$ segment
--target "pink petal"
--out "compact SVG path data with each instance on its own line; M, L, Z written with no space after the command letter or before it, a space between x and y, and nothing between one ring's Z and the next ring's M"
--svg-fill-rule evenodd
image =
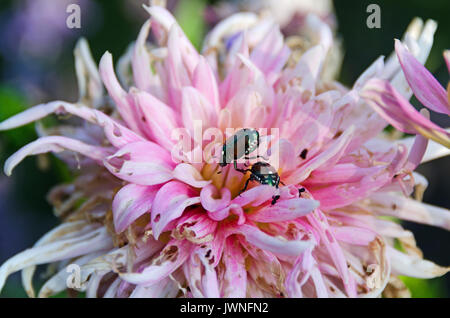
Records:
M280 200L276 202L276 204L267 206L262 208L253 214L249 214L248 217L251 220L257 222L267 222L265 223L287 221L296 219L309 213L315 209L319 206L319 201L312 200L308 199L298 198L287 200Z
M111 153L111 149L89 145L74 139L60 136L50 136L46 137L43 137L36 140L23 147L6 160L4 170L5 174L9 176L11 175L13 169L26 157L30 155L35 155L43 153L52 152L58 153L67 150L73 151L81 154L98 162L100 162Z
M229 205L231 198L231 194L228 188L222 188L220 192L220 198L217 198L219 193L217 189L214 185L210 184L202 188L200 193L201 203L204 209L211 212L214 212L224 208Z
M338 243L334 235L331 231L330 226L324 221L319 221L315 215L310 214L306 216L315 229L319 231L321 238L321 243L324 244L329 254L332 259L335 266L341 277L347 293L349 297L356 297L356 287L355 282L348 269L346 259L342 249ZM319 216L320 214L325 221L325 216L318 210Z
M102 57L100 61L99 68L100 75L105 86L109 94L116 104L119 112L121 116L126 123L133 131L140 132L140 117L137 113L133 102L126 91L122 88L114 72L112 56L108 51Z
M196 188L202 188L206 186L211 183L211 180L204 180L202 176L198 170L190 164L186 163L181 163L176 166L173 172L173 178L183 182L187 184Z
M86 106L59 101L55 101L45 104L40 104L30 108L0 123L0 130L6 130L15 128L43 118L53 113L59 115L65 115L69 114L77 116L87 121L100 126L103 128L108 139L114 146L119 147L131 142L144 140L144 139L100 111L86 107Z
M131 143L123 147L118 151L104 160L104 164L107 169L116 176L123 180L142 185L154 185L166 182L172 178L172 172L174 165L170 155L166 150L154 143L146 141L147 142L139 142Z
M223 297L228 298L245 298L247 289L247 273L245 265L245 259L240 246L238 242L229 238L226 241L224 252L222 257L222 261L225 269L224 274L222 287L222 291Z
M351 126L337 139L330 144L327 149L322 152L313 158L312 158L293 173L286 178L285 183L290 184L297 184L301 182L307 178L314 170L324 165L330 160L336 161L343 155L352 138L355 131L355 127Z
M449 134L443 129L433 123L423 116L402 96L395 90L389 82L377 79L372 79L366 84L361 93L361 95L376 112L396 128L402 132L414 134L419 133L444 145L450 148L450 141Z
M413 56L399 40L395 40L395 47L397 55L406 78L417 99L425 106L437 112L450 115L450 107L445 89L440 84L428 70Z
M151 23L148 19L141 28L137 39L133 49L133 56L131 60L132 67L133 73L133 77L136 87L144 91L150 92L155 84L156 79L152 72L151 63L151 58L147 50L146 44L146 40L148 36Z
M275 193L275 188L271 186L267 185L258 185L242 193L238 196L233 199L231 202L240 206L243 206L251 204L251 206L258 206L270 200L271 202L272 197Z
M174 110L147 92L140 91L133 93L137 104L145 117L145 126L150 138L168 150L171 151L176 143L172 138L172 132L179 126L177 123L177 117Z
M196 67L194 72L192 81L193 85L198 91L204 95L207 100L208 100L215 110L216 115L218 115L220 109L218 87L215 75L214 75L213 71L203 56L200 56L198 65Z
M190 254L191 244L186 241L171 240L166 246L158 258L157 261L146 267L139 273L121 273L119 274L122 279L133 284L142 285L151 285L159 282L171 274L184 263Z
M236 227L236 232L245 236L246 240L250 243L264 250L277 254L296 256L306 249L311 246L312 243L309 241L290 241L283 239L274 237L267 234L258 229L256 226L248 225L249 224L244 224Z
M182 106L181 110L184 127L188 129L191 133L191 137L194 137L194 129L196 120L200 124L199 126L204 130L212 126L217 126L217 112L213 105L196 89L192 87L184 87L182 90Z
M177 181L172 181L165 184L158 192L154 200L151 215L151 220L153 235L156 240L169 223L182 215L185 209L189 206L200 203L200 198L189 186Z
M350 244L365 246L368 246L370 242L371 242L376 238L377 234L369 229L365 229L360 227L346 226L336 226L331 228L336 239L343 242Z
M112 205L115 229L118 234L122 232L137 219L145 213L149 213L155 196L160 186L143 186L135 184L129 184L120 189L120 190L115 196Z
M218 223L212 220L207 216L202 209L197 209L186 212L182 217L180 217L177 221L176 229L172 231L172 236L178 239L186 239L194 243L200 244L202 243L211 241L217 227Z

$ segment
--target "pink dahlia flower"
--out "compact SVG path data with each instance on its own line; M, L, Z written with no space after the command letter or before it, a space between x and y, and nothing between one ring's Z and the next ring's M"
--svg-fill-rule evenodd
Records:
M45 235L31 248L11 258L0 267L0 289L10 273L21 270L24 286L30 296L34 295L32 279L36 264L56 263L56 271L40 290L39 296L49 296L70 287L85 291L90 297L375 297L384 292L388 295L405 294L397 274L432 279L450 270L423 259L412 234L386 216L414 221L450 229L450 211L418 201L427 183L425 178L413 171L419 163L446 154L435 143L427 151L427 140L422 135L394 141L382 132L388 123L360 97L361 88L384 72L390 72L395 79L401 68L393 62L385 65L379 58L350 89L322 78L325 56L334 42L329 26L312 15L305 22L314 26L318 43L305 52L294 66L287 65L291 52L272 18L246 14L234 15L219 23L206 37L202 55L196 51L168 11L159 6L147 7L151 17L143 26L136 42L118 64L119 81L115 75L111 53L105 53L97 70L85 41L81 41L76 50L76 66L80 89L80 100L76 103L57 101L36 106L1 123L0 130L11 129L53 114L71 116L64 124L51 128L39 126L42 137L18 151L4 164L7 176L24 157L52 151L81 171L75 182L57 187L48 195L63 223ZM241 128L260 130L260 146L267 145L268 150L234 167L233 162L219 169L217 159L224 140L207 143L206 132L225 132ZM273 169L267 180L253 168L258 160L270 164ZM187 149L178 147L180 139L171 138L182 131L184 140L193 147ZM145 42L151 28L157 42L152 46ZM256 179L240 194L250 177Z

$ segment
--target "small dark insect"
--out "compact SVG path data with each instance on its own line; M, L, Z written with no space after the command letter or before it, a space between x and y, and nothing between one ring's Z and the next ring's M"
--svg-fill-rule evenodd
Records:
M227 139L223 145L221 157L219 164L219 166L224 167L229 164L233 163L235 169L237 170L237 159L244 157L246 160L259 158L262 156L258 156L251 158L247 156L259 147L260 140L258 131L253 129L244 128L236 132L234 135Z
M303 149L299 156L301 158L304 160L305 160L308 152L308 149L304 148L306 149Z
M235 169L243 173L250 172L251 174L249 178L246 182L244 187L240 193L244 192L247 188L250 181L256 181L260 183L260 184L273 186L278 189L279 184L284 184L280 179L280 177L274 167L272 167L269 163L263 162L257 162L252 165L251 169ZM274 195L272 198L272 204L273 206L280 197L279 195Z
M304 188L300 188L298 189L299 193L299 197L301 197L301 193L305 192L307 190Z

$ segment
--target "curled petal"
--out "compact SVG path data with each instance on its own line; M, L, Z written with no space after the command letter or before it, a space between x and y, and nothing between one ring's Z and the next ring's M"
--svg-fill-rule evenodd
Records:
M189 206L200 203L200 198L189 186L177 181L172 181L165 184L157 193L153 205L151 215L151 221L154 238L158 239L159 235L163 232L169 223L182 215L184 210Z
M145 213L149 213L154 199L159 188L159 186L143 186L135 184L129 184L121 188L114 198L112 205L115 229L118 234L122 232L137 219Z
M406 220L435 226L450 230L450 212L449 210L424 203L392 193L376 193L371 196L369 202L372 211L380 215L391 216Z
M203 207L206 211L214 212L224 208L229 205L231 198L231 194L228 188L222 188L220 192L220 198L215 198L218 196L218 192L217 188L213 185L208 185L203 187L200 193L201 203Z
M105 86L109 94L116 104L119 112L123 119L130 128L134 131L140 132L140 123L138 114L136 111L135 106L132 100L129 96L127 92L122 88L114 72L113 62L111 53L107 52L102 56L99 66L100 75Z
M28 249L14 256L4 263L0 268L0 290L1 290L7 277L12 273L27 267L30 266L53 262L61 260L68 259L100 250L112 248L112 242L111 238L107 232L106 228L102 227L88 233L70 238L58 240L44 245Z
M119 274L122 279L130 283L145 286L154 284L159 282L163 279L167 277L183 264L190 255L191 248L191 244L184 240L183 241L173 240L166 244L166 246L158 257L150 265L145 267L140 273L134 273L128 272Z
M108 170L119 178L123 180L142 185L154 185L166 182L172 178L172 172L174 165L170 155L166 150L154 143L150 142L134 142L123 147L114 154L105 158L104 165Z
M5 162L4 171L6 175L10 176L14 168L26 157L30 155L35 155L48 152L53 152L57 153L66 150L75 151L73 152L79 153L96 161L100 162L111 153L111 149L89 145L74 139L58 136L41 137L35 141L28 144L15 153Z
M409 255L401 252L391 247L388 247L387 250L389 256L392 260L391 264L393 273L399 275L403 275L420 278L433 278L442 276L450 271L450 267L442 267L437 265L430 261L422 259L415 255Z
M204 180L202 176L198 170L190 164L186 163L181 163L176 166L173 172L173 178L183 182L191 186L198 188L202 188L206 186L211 183L211 181Z
M423 105L437 112L450 115L450 105L448 101L446 91L428 70L413 56L399 40L395 40L395 46L396 52L402 68L409 85L417 98Z

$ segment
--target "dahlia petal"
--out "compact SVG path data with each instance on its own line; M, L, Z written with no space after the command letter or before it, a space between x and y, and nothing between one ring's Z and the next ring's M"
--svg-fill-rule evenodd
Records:
M217 123L217 114L216 110L212 104L199 91L193 87L184 87L182 90L182 107L181 109L183 125L186 128L191 132L191 136L194 137L195 121L200 122L202 129L204 130L211 126L214 127Z
M159 188L159 186L143 186L135 184L129 184L125 186L116 194L112 203L112 208L114 219L115 232L121 233L137 219L145 213L149 213L154 199Z
M384 66L384 56L381 56L375 60L358 78L353 86L353 90L358 91L363 88L366 82L372 78L379 77L381 76L379 76L383 70Z
M105 166L109 171L120 179L141 185L154 185L166 182L172 178L172 172L174 164L169 153L164 149L158 145L148 141L143 142L137 142L126 145L120 149L114 154L105 158L103 162Z
M350 244L366 246L376 238L377 234L371 230L353 226L334 226L336 227L331 227L334 234L337 240Z
M245 298L247 289L247 273L245 265L245 260L244 256L240 247L235 241L228 238L226 241L225 249L222 257L222 261L225 269L222 284L222 293L223 297L228 298Z
M214 212L224 208L229 205L231 199L231 195L230 191L226 188L222 188L220 191L220 199L216 199L219 193L219 192L215 186L210 184L202 188L200 195L201 203L204 209L210 212Z
M202 188L206 186L211 183L211 180L204 180L202 176L198 170L190 164L185 163L181 163L176 166L173 172L173 178L183 182L191 186L198 188Z
M429 71L411 54L399 40L395 40L395 49L405 76L414 94L423 105L434 111L450 115L450 105L447 99L447 95L445 90Z
M376 112L396 128L402 132L415 134L419 133L444 145L450 148L450 138L447 132L424 117L403 97L386 81L376 79L372 79L366 84L361 93L361 95Z
M101 228L83 235L77 236L73 238L64 239L28 249L14 256L5 262L0 268L0 290L1 290L7 277L12 273L20 270L29 266L37 265L45 263L49 263L78 256L105 249L112 248L112 241L105 227L101 227Z
M214 109L217 116L220 109L219 101L219 97L218 86L216 78L210 66L207 62L205 58L201 56L198 64L195 69L192 80L193 87L195 87L210 103Z
M219 48L224 37L228 35L236 33L249 27L256 24L259 20L257 14L250 12L240 12L235 14L234 14L219 22L208 34L205 41L202 51L206 53L210 51L214 52L215 49Z
M244 235L247 241L252 244L264 250L277 254L281 254L293 256L297 256L303 251L311 246L312 242L310 241L289 241L284 239L271 236L263 232L256 227L248 224L244 224L236 227L235 231L240 234Z
M351 126L337 139L331 143L329 147L321 153L311 159L303 165L293 173L286 178L286 183L293 184L297 184L301 182L307 178L312 172L320 167L325 164L329 160L333 158L334 162L343 155L343 153L350 142L355 130L355 126Z
M112 152L107 148L89 145L74 139L58 136L50 136L48 137L42 137L34 141L23 147L6 160L4 170L5 174L9 176L11 175L13 169L26 157L30 155L35 155L43 153L52 152L57 153L66 150L77 152L96 161L100 162Z
M63 223L41 237L34 245L34 248L54 241L60 239L72 237L76 235L82 234L95 229L95 226L90 225L83 221L75 221L73 222ZM35 294L32 282L36 266L30 266L22 269L22 283L29 297L35 297Z
M275 188L268 185L259 185L242 193L238 196L233 199L231 202L240 206L243 206L251 204L251 206L258 206L267 201L271 200L275 192Z
M401 219L435 226L450 230L450 211L447 209L438 207L424 203L402 196L391 193L376 193L371 196L370 199L371 210L376 214L396 217Z
M279 30L279 26L275 25L265 36L252 51L251 55L250 57L252 61L266 76L270 78L270 75L279 72L286 62L290 54L290 50L285 46L283 36Z
M326 169L318 169L313 171L310 176L306 181L305 185L308 184L314 185L327 184L327 185L336 184L350 183L360 181L363 177L367 175L371 175L383 169L383 167L373 167L365 168L359 167L352 163L342 163L334 166L332 170Z
M67 271L67 267L65 267L62 269L48 280L47 280L41 288L38 295L39 298L47 298L54 295L67 289L67 280L72 273ZM100 256L104 254L104 251L100 251L91 253L71 261L70 264L75 264L81 267L93 259Z
M201 280L203 292L206 298L220 298L219 284L217 274L215 268L208 262L204 256L200 254L199 257L204 267L204 272Z
M198 244L211 241L218 224L212 220L205 214L203 210L193 210L184 214L177 222L176 228L172 231L172 236L180 240L185 239Z
M296 160L298 156L296 155L295 150L292 144L289 140L284 139L280 139L275 145L270 148L271 157L269 155L269 161L273 167L279 167L279 171L281 171L284 173L291 171L296 168Z
M208 216L213 220L217 221L221 221L233 214L238 216L238 222L236 222L240 225L245 223L246 217L245 219L245 214L241 206L233 203L223 208L216 211L208 211Z
M126 123L133 131L140 132L140 125L137 119L138 117L134 106L126 91L122 88L114 72L113 62L111 53L107 52L102 56L99 65L99 69L100 75L105 86L109 94L116 104L119 112L121 116Z
M114 298L121 282L120 278L116 278L110 285L105 292L103 296L105 298Z
M145 286L139 285L134 289L129 298L172 298L176 297L179 292L179 290L176 285L176 284L173 280L169 278L165 278L158 282L149 286Z
M323 221L317 220L316 215L310 214L306 216L310 222L320 233L321 241L325 246L342 280L345 287L346 292L349 297L356 297L356 289L355 282L348 269L346 259L343 253L342 249L338 243L328 224ZM318 214L323 216L322 212L317 212L321 214Z
M450 267L442 267L437 265L430 261L422 259L414 255L409 255L401 252L389 246L388 245L387 250L388 254L391 259L392 272L397 275L404 275L412 277L423 278L429 279L442 276L450 271Z
M390 158L391 162L389 165L384 166L383 170L379 172L376 169L372 174L364 176L361 180L353 183L330 185L325 193L324 188L310 189L311 195L321 203L321 209L327 211L345 206L368 196L387 184L392 180L393 176L399 172L404 167L407 160L407 155L406 147L400 145L393 158Z
M428 139L421 135L416 135L416 137L413 145L409 153L408 160L407 164L405 165L405 169L413 171L421 162L423 158L427 148L428 144ZM422 110L426 111L425 109Z
M68 103L63 101L56 101L48 103L42 104L37 105L11 117L4 121L0 123L0 130L7 130L22 126L29 123L36 121L45 117L50 114L54 113L58 115L63 115L68 113L73 114L82 118L88 121L95 123L95 116L92 109L82 105Z
M151 69L151 59L149 55L145 44L148 36L151 24L149 19L142 26L135 44L133 50L133 56L131 60L131 66L132 64L134 82L136 85L136 87L144 91L150 91L151 86L153 85L152 80L154 76Z
M167 277L183 264L190 255L191 245L185 241L171 240L166 246L158 258L157 258L148 266L144 268L142 272L138 273L119 273L121 278L126 281L133 284L145 286L152 285L159 282L163 279Z
M103 86L97 66L93 59L88 43L85 38L81 38L77 43L74 51L75 61L75 68L79 92L79 101L92 100L94 108L98 106L103 96L104 91Z
M171 139L172 133L178 126L177 121L177 117L173 109L168 106L150 94L142 91L133 93L137 103L145 117L146 121L146 130L149 132L150 138L171 152L175 144L175 141Z
M160 188L155 197L151 213L152 218L151 225L152 223L153 236L157 239L169 223L182 215L184 210L189 206L200 203L200 198L189 186L177 181L170 181Z
M276 204L264 207L258 210L256 213L247 215L249 219L256 222L275 222L288 221L296 219L309 213L315 209L319 206L319 201L312 200L308 199L298 198L293 198L295 199L277 201Z
M428 141L428 146L423 157L420 163L424 163L437 159L450 155L450 148L448 148L432 140ZM398 140L397 143L401 143L405 145L408 149L412 149L413 146L416 140L416 137L412 136L414 137L409 137ZM446 129L446 133L450 133L450 129Z

